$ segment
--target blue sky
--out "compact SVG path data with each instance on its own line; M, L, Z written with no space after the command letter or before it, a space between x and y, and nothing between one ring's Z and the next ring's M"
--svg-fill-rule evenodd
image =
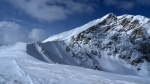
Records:
M138 15L142 15L147 17L150 18L150 11L149 13L150 7L150 0L0 0L0 22L4 22L4 20L6 25L7 21L10 25L10 22L13 22L18 25L25 29L29 32L31 32L35 29L41 30L45 32L46 31L48 36L50 36L56 34L75 28L84 24L90 21L95 19L100 18L105 15L109 13L113 13L117 15L127 14ZM44 40L46 38L45 36Z

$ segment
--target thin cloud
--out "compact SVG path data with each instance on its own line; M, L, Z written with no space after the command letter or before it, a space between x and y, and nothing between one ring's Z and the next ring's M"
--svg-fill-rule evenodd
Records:
M150 0L136 0L137 3L144 6L150 6Z
M107 6L112 6L123 9L127 10L132 9L135 5L136 4L132 1L120 0L104 0L104 4Z
M14 22L11 22L3 21L1 22L0 23L0 44L12 44L18 42L28 42L41 41L47 38L48 36L48 35L44 30L35 28L34 29L33 28L31 32L27 30L25 30L27 29L18 24Z
M134 7L139 6L150 6L150 0L103 0L104 4L107 6L111 6L122 9L127 10L133 9Z
M76 13L88 13L94 11L94 8L90 5L86 3L73 0L7 0L7 1L15 6L15 7L20 9L27 14L39 20L46 21L50 21L48 22L59 20L65 19L70 15Z
M26 22L22 20L17 18L11 17L10 18L6 18L12 20L14 22L21 23L23 23Z
M132 9L135 5L135 3L131 1L129 2L126 1L118 3L120 4L120 8L123 9L127 10Z

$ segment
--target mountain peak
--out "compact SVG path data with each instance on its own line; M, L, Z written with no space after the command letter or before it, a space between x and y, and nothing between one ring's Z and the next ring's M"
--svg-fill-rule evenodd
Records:
M150 59L149 54L150 48L145 45L150 45L149 43L150 31L149 26L150 28L150 22L149 25L150 19L143 16L137 15L136 16L132 15L128 15L126 14L121 16L117 16L112 13L110 13L106 15L99 19L94 20L82 26L66 32L51 37L44 41L43 43L54 41L58 41L62 42L65 47L67 52L71 54L75 59L79 60L79 65L82 66L90 68L95 68L99 70L102 70L112 72L119 73L123 74L128 72L125 71L130 71L132 72L127 74L130 74L135 75L142 74L144 70L146 70L148 74L146 75L150 76L150 69L149 71L150 63L149 65ZM120 60L120 63L124 63L121 61L125 61L125 64L115 64L117 63L115 58L117 58L117 60ZM121 68L120 67L124 69L124 70L117 71ZM147 66L143 67L145 63L149 66ZM129 68L129 66L133 66L133 69ZM103 60L107 60L109 62L104 62ZM114 67L105 67L107 66L112 66ZM113 66L115 65L117 65L117 66Z
M116 14L110 13L106 15L108 19L109 18L116 18L118 16L114 15Z
M86 30L93 26L100 24L106 25L105 24L105 22L109 22L106 24L109 24L111 22L115 22L117 20L117 16L115 14L111 13L108 14L98 19L91 21L84 25L76 28L72 30L61 33L57 35L52 36L50 37L44 41L43 42L51 41L58 40L63 40L78 34L81 33L81 32Z

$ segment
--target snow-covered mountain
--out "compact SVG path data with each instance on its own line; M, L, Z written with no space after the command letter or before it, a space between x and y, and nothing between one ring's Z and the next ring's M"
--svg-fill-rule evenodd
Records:
M14 45L10 45L0 46L0 84L21 84L19 83L26 84L83 84L149 84L150 80L150 44L149 40L150 36L150 19L139 15L135 16L131 15L127 15L117 16L111 13L99 19L90 22L80 27L74 29L51 37L42 42L36 42L28 44L22 43L17 43Z
M117 16L111 13L99 19L90 22L82 26L72 30L51 37L47 39L41 43L39 42L27 45L28 54L32 55L33 56L39 56L36 58L41 59L41 55L43 56L45 61L52 63L66 64L68 65L81 66L83 67L96 69L104 71L122 74L135 75L146 76L150 77L150 44L149 40L150 36L150 19L143 16L137 15L138 16L128 15ZM42 53L31 53L35 51L38 52L44 52Z

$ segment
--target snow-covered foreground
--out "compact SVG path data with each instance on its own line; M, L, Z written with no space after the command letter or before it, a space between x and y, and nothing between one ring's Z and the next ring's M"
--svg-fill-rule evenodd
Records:
M71 66L56 64L52 64L41 61L31 56L26 53L26 44L22 43L18 43L12 46L4 46L0 47L0 84L148 84L150 83L150 79L148 78L143 78L134 76L124 75L120 75L93 70L84 68Z

